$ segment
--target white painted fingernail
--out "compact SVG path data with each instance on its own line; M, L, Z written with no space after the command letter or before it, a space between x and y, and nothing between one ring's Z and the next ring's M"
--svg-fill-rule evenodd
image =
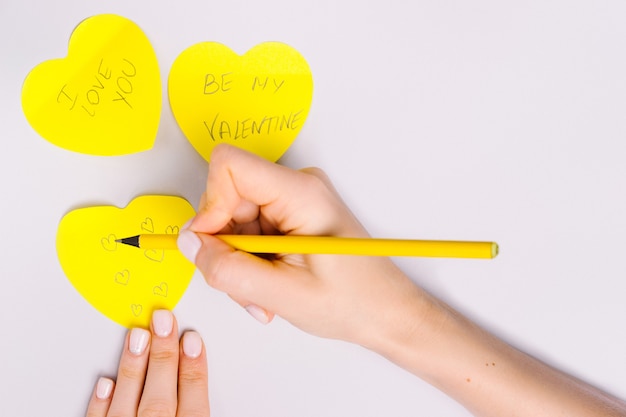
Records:
M157 336L162 337L166 337L170 335L173 329L173 314L168 310L156 310L153 314L152 320L152 324L154 332Z
M111 395L113 388L113 384L114 384L112 380L108 378L100 377L97 383L96 390L96 397L100 399L108 399Z
M194 359L200 356L202 349L202 340L200 336L197 332L193 331L189 331L184 333L182 345L184 354L188 357Z
M245 307L245 308L248 313L254 318L258 321L263 324L268 324L269 322L269 318L266 312L261 308L253 304L251 304Z
M187 230L183 229L180 233L177 240L177 244L180 251L188 260L195 264L195 262L198 252L202 246L202 242L198 236L194 232Z
M145 350L148 344L150 337L150 332L144 329L138 328L133 328L130 333L129 344L129 350L132 354L137 355L141 355Z

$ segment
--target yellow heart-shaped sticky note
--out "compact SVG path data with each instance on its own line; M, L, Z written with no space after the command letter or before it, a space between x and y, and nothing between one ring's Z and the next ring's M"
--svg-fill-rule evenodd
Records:
M120 155L143 151L151 148L156 137L161 111L161 84L158 64L155 53L148 39L139 27L130 20L116 15L106 14L88 18L78 25L73 32L69 42L67 57L43 62L34 68L25 79L22 90L22 107L28 122L43 138L60 147L77 152L96 155Z
M59 225L56 244L59 261L67 277L80 294L95 308L110 319L126 327L148 327L152 311L156 309L173 309L185 291L196 268L176 250L146 250L118 243L118 239L143 234L177 234L181 226L196 214L191 205L183 198L167 196L143 196L135 199L126 207L122 209L112 206L101 206L77 209L64 216Z
M305 59L293 47L277 42L268 42L257 45L241 56L222 44L211 42L203 42L186 49L175 61L169 74L168 89L170 104L175 117L181 129L198 152L208 161L213 147L220 143L228 143L255 153L272 161L279 159L295 139L307 118L312 101L313 83L311 71Z

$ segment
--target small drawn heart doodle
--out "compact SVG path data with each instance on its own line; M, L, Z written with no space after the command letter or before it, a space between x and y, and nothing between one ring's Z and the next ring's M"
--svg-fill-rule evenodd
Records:
M125 269L125 270L117 272L115 275L115 282L122 285L127 285L129 281L130 276L130 272L129 271Z
M143 308L144 307L140 304L131 304L130 308L131 308L132 313L135 317L139 317L141 315Z
M150 233L154 233L154 224L152 219L148 217L145 219L146 220L142 222L141 227L142 230Z
M117 248L116 235L114 234L109 234L108 236L101 239L101 243L103 248L108 251L115 251Z
M167 297L168 289L168 284L165 282L161 282L160 285L155 286L153 289L153 294L158 296Z
M179 234L180 229L179 226L173 226L169 225L171 226L167 226L165 230L165 234Z
M165 250L149 249L144 251L144 255L150 260L156 262L162 262L164 258L164 256Z

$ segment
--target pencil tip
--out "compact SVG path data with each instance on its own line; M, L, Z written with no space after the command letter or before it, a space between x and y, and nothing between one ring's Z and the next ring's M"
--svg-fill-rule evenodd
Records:
M139 235L135 236L119 239L116 240L117 243L125 244L131 246L137 247L138 248L140 247L139 242Z

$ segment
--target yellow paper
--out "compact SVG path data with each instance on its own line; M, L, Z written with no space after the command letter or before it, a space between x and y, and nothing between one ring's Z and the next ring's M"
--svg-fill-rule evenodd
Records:
M153 146L159 123L162 95L159 69L155 53L148 39L139 27L128 19L115 15L96 15L85 20L76 27L70 39L67 58L46 61L35 67L26 77L22 90L22 107L28 122L43 138L60 147L77 152L96 155L119 155L145 151Z
M179 197L163 196L143 196L135 199L126 207L122 209L112 206L102 206L77 209L64 216L59 225L56 244L58 257L65 274L76 289L90 304L107 317L126 327L148 327L153 309L173 309L187 288L195 269L194 265L187 261L178 250L146 250L118 243L116 239L142 234L176 234L184 223L194 216L194 209L187 201Z
M213 42L204 42L192 46L179 55L172 67L169 75L168 88L170 104L175 117L181 129L198 152L208 161L213 147L220 143L228 143L258 154L272 161L278 160L296 138L308 115L312 100L313 82L310 69L304 58L293 47L277 42L270 42L259 44L240 57L225 45Z

